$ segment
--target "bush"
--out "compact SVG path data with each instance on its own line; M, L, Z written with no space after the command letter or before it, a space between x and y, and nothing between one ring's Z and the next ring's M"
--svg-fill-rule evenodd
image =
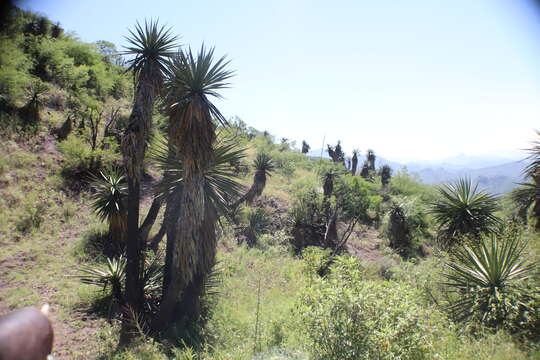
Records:
M401 283L386 281L361 281L361 269L356 259L338 257L332 267L329 275L325 278L314 279L311 285L305 289L301 295L298 310L303 325L302 329L308 339L312 355L317 359L422 359L427 357L429 349L427 328L423 321L426 316L419 292Z
M31 196L26 200L24 204L23 211L16 223L16 229L20 232L24 234L30 233L34 230L40 227L44 219L44 215L46 208L46 204L35 198L36 197Z
M59 143L58 148L63 155L62 172L65 177L72 178L78 178L87 176L91 174L97 174L101 169L114 167L115 165L119 165L120 160L120 156L116 151L115 143L111 143L111 147L107 150L99 149L92 151L89 145L80 138L74 135L70 135L67 139Z
M399 251L401 255L408 257L415 255L417 249L420 244L431 237L425 209L421 204L418 198L412 197L404 198L400 197L396 197L391 202L383 219L382 232L389 241L390 247Z

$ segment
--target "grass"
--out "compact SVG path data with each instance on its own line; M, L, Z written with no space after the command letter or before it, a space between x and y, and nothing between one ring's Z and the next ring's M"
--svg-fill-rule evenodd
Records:
M299 331L303 325L295 318L293 310L297 304L300 291L308 283L301 259L292 255L278 233L261 235L259 246L252 248L238 246L230 231L220 238L218 252L219 266L222 280L205 330L208 343L201 349L172 349L147 339L127 350L116 350L119 331L117 322L108 323L93 307L103 296L100 289L82 284L74 276L82 262L91 263L101 261L92 244L107 231L107 226L98 220L89 207L89 198L84 192L77 196L64 189L60 171L60 156L53 147L45 153L38 142L27 144L8 140L0 144L0 240L0 314L27 305L38 306L45 302L50 303L56 332L55 354L57 359L180 359L307 359L309 351ZM363 278L375 281L390 278L422 290L429 303L438 290L434 285L440 265L438 256L415 262L402 261L373 231L370 235L353 235L350 242L359 249L358 257L370 255L374 258L362 260ZM434 320L433 328L440 334L433 343L432 359L510 359L515 360L539 358L538 353L528 352L514 343L510 337L502 333L473 338L442 317ZM303 187L319 183L311 160L302 160L295 168L293 177L277 170L268 180L264 195L281 199L283 204L290 204L294 193ZM540 258L540 248L536 237L529 242L529 253L536 259ZM417 186L400 178L404 194ZM30 217L28 230L17 229L17 224ZM242 181L248 187L253 175L251 171ZM144 215L151 202L146 200L140 213ZM152 232L156 232L161 221L162 213ZM42 216L41 221L32 221L32 215ZM300 162L298 155L289 158ZM255 338L256 323L259 334Z

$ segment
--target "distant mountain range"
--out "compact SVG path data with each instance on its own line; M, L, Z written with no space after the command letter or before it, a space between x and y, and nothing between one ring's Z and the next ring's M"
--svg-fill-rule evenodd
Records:
M478 182L479 186L488 191L495 193L506 193L516 186L516 183L523 182L522 172L529 162L522 160L493 156L469 156L461 154L453 157L441 160L419 161L407 163L395 162L381 157L377 157L376 162L376 168L384 165L388 165L395 171L406 168L409 173L416 175L423 183L430 184L438 184L448 182L463 177L469 177L474 181ZM308 156L321 157L321 149L309 151ZM365 157L359 156L359 167L364 163ZM322 152L324 158L329 158L326 150Z

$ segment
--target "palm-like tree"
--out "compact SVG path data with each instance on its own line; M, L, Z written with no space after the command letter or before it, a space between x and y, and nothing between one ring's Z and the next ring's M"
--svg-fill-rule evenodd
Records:
M114 256L119 255L123 250L125 246L127 223L127 210L126 205L127 189L125 177L117 170L110 170L99 173L101 174L94 179L93 186L96 192L95 199L92 205L94 210L102 220L109 222L109 249L105 249L108 256Z
M512 195L512 199L518 204L520 213L524 214L526 219L528 210L532 207L532 215L535 219L535 230L540 232L540 140L532 141L532 147L528 150L530 163L525 169L523 175L531 180L529 183L520 183L521 187L513 191ZM540 136L540 131L535 132Z
M431 211L439 225L439 240L442 246L449 247L462 236L467 235L471 235L475 236L493 232L500 223L500 219L496 217L494 213L499 209L497 197L479 190L477 184L473 186L470 179L466 178L453 183L439 187L439 199L432 204Z
M171 34L170 29L158 25L157 21L144 22L144 26L137 23L134 29L126 39L129 44L124 54L132 56L128 63L130 69L134 76L136 88L132 111L122 141L122 150L128 185L128 216L127 225L128 229L126 295L127 304L135 311L139 311L143 296L142 275L143 260L142 251L143 245L140 240L139 229L140 185L143 169L143 162L152 122L152 114L155 100L163 86L167 61L174 53L177 38ZM124 325L125 341L129 337L127 329Z
M304 139L302 142L302 150L301 150L303 154L305 154L309 152L310 150L310 146Z
M153 324L154 329L161 330L172 318L175 323L183 320L183 316L200 292L200 285L214 264L215 243L209 242L217 220L217 214L211 210L209 203L205 199L205 171L212 160L216 135L216 122L226 124L225 118L214 104L210 101L211 97L222 98L218 91L228 87L228 81L234 73L226 69L229 62L223 57L214 62L214 49L207 50L203 45L196 57L192 54L191 49L177 54L171 61L166 84L167 91L165 101L169 115L169 140L182 164L182 189L177 196L179 207L177 220L171 228L174 233L174 240L168 237L164 293L159 311Z
M528 278L534 267L525 263L522 256L526 246L521 240L518 233L514 232L507 235L499 240L496 236L484 237L480 243L456 248L451 251L455 260L447 263L444 275L446 279L443 284L449 292L455 294L454 299L450 301L449 310L459 322L474 317L488 327L496 327L502 325L504 319L514 306L521 304L523 299L518 285Z
M323 193L325 198L329 198L332 194L333 193L334 183L338 175L338 173L335 169L331 168L323 172L322 173L320 177L321 181L323 185Z
M530 160L530 164L525 168L524 174L528 177L533 179L540 176L540 140L537 139L531 143L532 147L528 149L529 155L528 159ZM536 131L536 135L540 136L540 131Z
M29 101L21 108L19 110L20 115L25 125L37 125L41 120L41 111L43 107L43 96L48 92L48 86L44 83L40 81L37 81L29 87L28 92Z
M376 156L373 150L369 149L367 152L366 159L368 168L370 171L374 171L375 170L375 166Z
M356 175L357 168L358 164L358 160L359 150L355 149L354 149L352 153L353 155L351 161L351 165L352 165L351 169L351 173L352 175Z
M238 199L232 206L234 209L244 202L251 205L256 198L262 195L264 189L266 185L267 177L270 177L275 168L272 160L270 156L264 153L259 153L254 160L253 165L255 172L252 185L245 195Z
M534 180L529 183L520 183L521 186L517 188L512 191L511 196L512 200L516 203L520 217L526 220L529 209L531 209L532 215L536 219L535 226L535 231L540 231L540 181ZM540 180L540 178L536 179Z
M392 170L390 166L388 165L383 165L380 170L381 182L383 187L385 187L389 184L392 174Z
M368 161L367 159L364 163L360 172L360 176L365 179L369 181L371 181L371 177L369 165Z

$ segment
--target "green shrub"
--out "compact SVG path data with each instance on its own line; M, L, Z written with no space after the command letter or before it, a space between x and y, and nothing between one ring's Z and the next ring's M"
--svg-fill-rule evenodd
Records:
M116 148L113 143L109 149L97 149L92 151L91 147L80 138L72 134L65 140L59 143L58 148L63 155L62 170L63 175L67 177L74 178L98 173L101 169L114 167L120 163L120 155L116 152Z
M27 234L40 227L44 219L44 215L46 208L46 204L37 199L33 196L26 199L23 205L22 213L16 223L16 229L23 234Z
M429 224L426 214L426 210L417 197L395 197L387 206L386 212L381 227L383 233L388 240L391 247L399 251L403 256L411 256L415 255L417 249L420 244L426 240L431 238L429 231Z
M304 289L297 308L303 325L302 329L309 342L309 348L314 358L319 359L425 359L429 352L428 332L423 319L427 317L418 291L401 283L382 281L363 281L359 264L355 259L339 257L332 266L330 274L325 278L315 279L312 284Z
M393 195L414 196L418 196L424 201L429 201L433 200L436 195L436 191L434 187L429 185L422 184L417 176L414 176L408 173L406 169L402 169L394 175L390 181L389 192Z

